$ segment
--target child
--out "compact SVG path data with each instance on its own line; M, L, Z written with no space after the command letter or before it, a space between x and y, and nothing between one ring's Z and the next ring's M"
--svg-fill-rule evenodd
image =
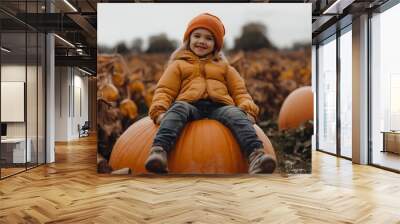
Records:
M204 12L191 20L184 35L184 41L182 47L176 50L171 56L169 64L157 85L151 106L149 110L149 115L156 124L161 124L156 135L145 166L148 171L156 173L168 173L167 156L187 122L205 117L217 120L229 128L237 140L249 162L248 172L252 174L259 173L272 173L276 165L274 159L263 152L263 144L258 138L253 126L259 110L246 90L244 81L234 68L230 66L220 51L222 47L225 31L224 26L218 17Z

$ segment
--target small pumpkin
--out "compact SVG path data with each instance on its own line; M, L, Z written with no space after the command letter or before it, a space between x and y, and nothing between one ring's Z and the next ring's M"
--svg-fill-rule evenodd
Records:
M143 82L142 82L138 80L133 80L135 81L131 81L128 85L129 89L131 92L132 93L137 93L135 92L142 93L144 90L144 86Z
M125 61L124 57L120 55L116 55L114 59L113 64L112 71L110 71L112 75L112 81L114 85L118 87L122 87L124 85L127 74L129 70L129 69L126 64Z
M128 77L129 81L141 80L143 79L142 70L141 70L134 72L129 75Z
M313 120L313 94L311 86L305 86L297 89L290 93L284 101L280 110L278 122L279 128L281 130L286 129L297 128L303 123L309 120Z
M120 110L122 115L126 117L128 117L132 120L134 120L138 115L138 110L137 106L134 101L131 100L127 98L128 99L124 99L120 104Z
M229 129L217 121L209 119L203 119L190 122L186 125L169 156L168 165L170 173L203 174L228 174L247 173L248 167L247 161L242 154L239 146ZM109 163L113 170L115 170L127 167L131 168L135 174L148 173L145 169L144 164L147 158L155 135L160 126L154 124L150 117L145 117L131 125L120 137L117 141L112 152ZM265 152L276 158L273 147L267 137L257 125L254 125L257 135L263 143Z
M118 57L116 62L114 62L113 67L114 74L115 73L124 73L126 68L124 68L123 60L122 57Z
M287 70L282 72L280 78L280 79L284 80L288 80L293 79L294 75L294 73L292 69L287 69Z
M116 101L119 97L119 93L117 88L112 84L111 83L107 83L101 87L99 91L100 93L100 97L105 100L105 101L110 102Z
M124 85L125 81L125 75L123 73L115 72L114 73L112 76L112 81L114 85L118 87L122 87Z

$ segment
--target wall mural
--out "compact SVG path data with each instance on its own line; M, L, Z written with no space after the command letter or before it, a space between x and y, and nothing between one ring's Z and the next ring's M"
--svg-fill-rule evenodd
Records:
M132 4L107 3L98 5L98 37L97 82L98 169L98 173L167 174L231 174L242 173L257 174L282 173L286 174L311 173L311 137L313 133L313 94L311 88L311 4L222 3L198 4Z

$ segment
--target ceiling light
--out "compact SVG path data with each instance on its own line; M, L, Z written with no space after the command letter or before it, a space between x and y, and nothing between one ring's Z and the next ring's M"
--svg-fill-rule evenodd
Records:
M56 37L65 43L73 48L75 48L75 45L74 45L65 39L60 36L56 34L54 34Z
M342 14L344 9L354 2L356 0L337 0L325 10L324 11L322 14Z
M83 55L84 54L83 49L79 48L77 48L76 51L78 54L79 55Z
M73 11L78 12L78 10L69 2L67 1L69 0L64 0L64 1Z
M78 67L78 71L79 70L84 73L91 76L92 74L89 72Z
M1 51L3 51L7 53L10 53L12 51L4 47L1 47Z

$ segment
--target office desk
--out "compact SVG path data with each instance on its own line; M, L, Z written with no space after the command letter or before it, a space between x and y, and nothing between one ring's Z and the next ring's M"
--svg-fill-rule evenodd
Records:
M384 131L380 133L383 133L383 151L381 152L390 152L400 154L400 132L398 131Z
M26 141L28 143L26 149L26 154L25 151L25 138L7 138L5 139L1 139L1 159L6 161L4 162L7 163L20 163L31 162L31 145L32 143L30 138L27 138Z

